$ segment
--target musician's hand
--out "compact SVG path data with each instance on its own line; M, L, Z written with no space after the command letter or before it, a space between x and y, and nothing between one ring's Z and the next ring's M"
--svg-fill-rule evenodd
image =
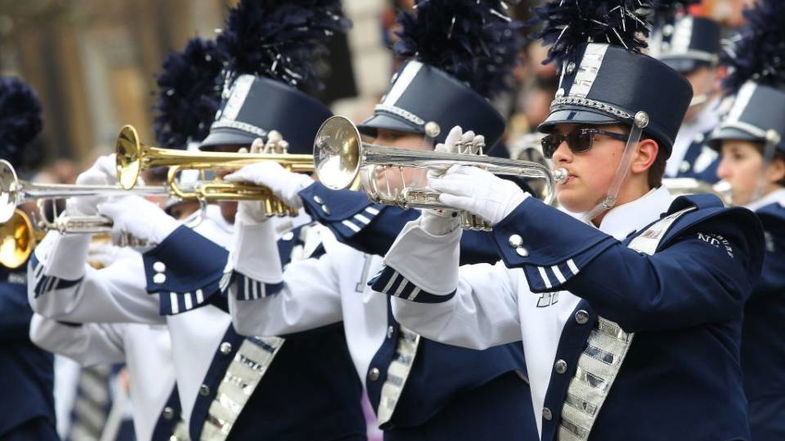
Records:
M156 204L138 196L130 195L112 199L98 205L98 212L114 220L113 229L115 233L128 233L137 238L156 244L160 243L180 225L178 221L168 215Z
M441 209L436 210L428 209L424 209L420 220L420 224L425 231L434 235L444 235L460 227L461 223L461 217L459 212L455 210ZM457 153L463 151L465 146L471 144L475 137L473 132L469 131L464 134L460 126L455 126L448 134L444 143L438 143L433 151L442 152ZM443 170L429 169L427 175L429 180L442 176L445 171Z
M285 204L291 207L298 208L302 207L302 202L299 196L299 192L313 183L313 180L308 176L287 170L282 166L276 162L270 161L264 161L245 166L235 172L224 177L225 180L231 182L244 182L270 188L276 196L282 200Z
M487 171L476 167L466 166L453 166L441 177L435 177L429 180L429 185L435 190L441 193L439 199L444 204L451 207L478 215L493 225L499 222L506 217L530 195L519 188L514 182L502 179Z
M99 157L90 168L79 175L76 180L76 184L81 185L113 185L117 184L115 159L115 154ZM93 215L97 214L96 206L100 203L106 200L106 196L86 196L69 198L67 202L67 211L72 215Z

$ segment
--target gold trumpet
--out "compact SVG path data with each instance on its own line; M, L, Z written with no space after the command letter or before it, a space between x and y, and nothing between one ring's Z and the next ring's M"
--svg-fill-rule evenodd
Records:
M38 240L42 239L43 233L34 229L33 224L28 216L21 210L15 209L9 219L4 223L0 225L0 265L6 268L12 269L16 269L23 265L27 260L32 252Z
M439 202L439 193L427 188L403 185L402 189L390 189L389 182L386 191L379 190L375 177L376 167L417 168L444 170L453 165L468 165L480 167L494 174L544 179L547 190L545 201L549 204L554 196L554 183L563 181L568 176L564 168L552 171L545 165L534 162L492 157L476 152L453 153L407 149L364 143L356 126L347 117L335 116L325 121L316 134L314 149L314 160L316 173L320 182L332 189L344 189L350 186L365 169L368 174L363 190L374 202L406 208L417 208L436 209L449 208ZM462 223L464 229L487 230L491 228L487 223L468 213L462 213Z
M262 161L273 161L294 172L314 172L313 156L282 153L231 153L209 152L190 152L149 146L141 143L134 127L127 125L122 128L116 143L117 176L121 186L127 189L133 188L142 170L161 166L169 167L167 184L172 195L185 200L197 200L203 203L222 201L256 200L264 202L266 211L269 215L286 216L297 216L297 209L287 206L266 187L218 180L199 182L191 189L182 189L177 182L177 174L182 170L190 169L202 171L224 168L238 168L245 165Z

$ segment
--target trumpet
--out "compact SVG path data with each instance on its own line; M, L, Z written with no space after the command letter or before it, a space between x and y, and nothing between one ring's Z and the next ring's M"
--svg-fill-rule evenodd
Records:
M98 215L88 216L58 216L56 212L49 221L46 211L46 202L69 197L86 196L108 196L129 194L144 195L164 195L169 193L165 187L144 187L136 188L130 191L118 186L106 185L41 184L20 180L11 164L4 160L0 160L0 223L5 223L15 216L17 206L30 201L36 201L38 210L38 227L45 231L55 230L64 233L80 234L112 232L112 221L107 217ZM135 241L130 238L120 239L132 245Z
M0 265L6 268L13 269L17 269L26 262L33 250L37 241L41 239L41 234L34 229L31 220L22 210L15 209L4 224L0 224Z
M121 187L128 189L133 188L142 170L164 166L169 167L167 185L172 195L184 200L197 200L203 203L222 201L258 200L264 202L266 212L271 215L284 216L297 216L297 209L287 206L266 187L239 183L233 183L217 180L197 183L192 189L182 189L177 182L177 173L183 170L190 169L202 171L213 170L219 168L238 168L245 165L262 161L273 161L294 172L313 172L313 157L309 155L301 155L282 153L231 153L209 152L189 152L150 146L141 143L136 130L133 126L127 125L122 128L116 143L117 174Z
M415 150L364 143L356 126L344 116L334 116L325 121L316 134L314 149L314 161L316 173L321 183L332 189L346 189L358 178L364 168L369 174L364 190L372 201L407 208L443 209L448 208L439 202L439 193L427 188L403 186L400 190L385 193L379 190L374 177L376 167L421 168L443 171L453 165L467 165L476 166L498 175L509 175L544 180L547 189L546 204L553 200L555 183L564 181L567 177L566 169L552 170L540 163L493 157L474 153L453 153ZM461 213L463 229L489 230L490 226L485 222L467 213Z
M720 181L714 184L692 178L666 178L662 180L662 185L668 189L674 197L684 195L706 193L715 195L721 199L726 206L731 205L731 193L730 184L726 181Z

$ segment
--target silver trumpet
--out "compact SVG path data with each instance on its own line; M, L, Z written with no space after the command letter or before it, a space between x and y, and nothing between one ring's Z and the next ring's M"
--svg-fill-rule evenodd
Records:
M664 178L662 183L670 192L674 197L684 195L708 193L718 196L726 206L732 204L730 184L726 181L720 181L714 184L692 178Z
M53 221L47 221L46 202L70 197L87 196L106 196L135 194L140 195L168 195L168 190L163 187L141 187L130 190L126 190L119 186L107 185L41 184L20 180L11 164L4 160L0 160L0 224L5 223L13 216L17 206L30 201L36 201L38 209L37 227L45 231L55 230L63 233L84 234L112 232L112 220L107 217L98 215L86 216L68 216L53 214ZM124 245L141 245L139 241L129 237L118 238L119 244Z
M533 162L501 158L490 157L479 152L450 153L407 149L364 143L356 126L344 116L334 116L324 122L315 136L314 153L315 171L320 182L332 189L347 189L356 181L362 169L368 172L362 189L372 201L388 205L395 205L403 208L450 209L439 201L439 193L425 187L407 186L405 181L400 189L391 188L388 181L386 188L380 189L375 178L377 168L417 168L444 171L453 165L477 166L497 175L507 175L545 180L547 190L545 203L553 201L555 183L565 181L568 173L563 169L552 171L545 165ZM463 229L487 230L491 227L484 221L468 213L461 213Z

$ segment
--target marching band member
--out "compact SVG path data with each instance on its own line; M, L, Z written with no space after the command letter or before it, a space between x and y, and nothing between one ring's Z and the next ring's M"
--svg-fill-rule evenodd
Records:
M0 441L24 441L32 439L48 441L55 441L59 439L56 431L53 392L53 357L32 344L28 335L32 311L27 303L24 273L15 268L7 268L0 265L0 352L0 386L4 399L0 401ZM17 167L22 163L24 147L40 132L42 125L41 106L33 90L16 78L0 77L0 155Z
M522 376L525 368L520 343L502 345L482 352L445 345L421 337L393 320L387 299L372 294L365 282L381 265L381 258L343 245L325 227L313 226L304 231L304 249L324 248L324 253L311 254L311 258L282 265L277 247L271 246L275 231L259 203L241 202L239 212L251 222L239 224L230 261L234 273L228 296L236 328L247 335L274 335L308 330L342 319L354 365L367 391L386 441L417 440L536 439L528 388ZM401 15L402 31L399 53L413 58L394 76L392 85L373 116L360 126L379 145L431 150L434 142L444 142L446 134L440 129L460 123L477 129L493 147L504 131L504 121L483 96L502 80L514 64L515 24L502 15L504 10L498 1L418 1L415 15ZM329 217L332 208L344 212L361 207L349 223L340 221L339 229L357 232L381 214L365 200L345 199L317 191L300 190L314 186L310 178L285 171L275 163L260 163L245 167L226 179L268 186L289 205L314 204L309 208ZM424 170L379 173L376 178L400 190L396 179L412 183L424 177ZM479 47L495 45L496 53L484 54ZM499 260L496 252L488 252L487 262ZM469 60L480 69L467 67L461 60ZM383 247L383 243L371 243L371 247Z
M181 421L179 397L176 386L169 331L161 324L111 323L77 323L61 322L36 315L31 324L31 338L38 346L76 361L84 366L103 364L126 363L131 378L130 393L135 434L138 440L187 440L187 433ZM186 139L203 139L208 132L209 124L220 102L216 86L212 86L222 67L214 42L194 38L188 42L183 52L170 54L163 63L163 70L156 80L161 91L156 100L156 134L161 145L176 148L186 144ZM110 183L115 163L113 156L100 159L94 168L79 176L80 183ZM138 252L109 245L110 252L103 253L108 259L101 259L101 267L107 267L119 260L118 268L122 268L125 262L139 261ZM69 202L71 211L81 209L94 212L92 208L75 200Z
M649 54L685 76L692 86L693 96L680 129L673 143L672 153L667 162L665 176L670 178L681 177L693 178L710 183L717 182L716 172L719 159L717 152L705 144L707 136L719 123L718 73L721 30L719 24L709 18L694 16L679 10L672 10L687 2L666 2L657 18L656 26L649 44Z
M213 244L229 246L234 214L229 204L208 207L203 221L192 230L179 224L147 201L132 196L100 204L101 213L112 218L116 229L159 244L122 270L95 273L80 266L57 272L62 257L51 254L41 261L40 274L64 276L77 281L73 288L47 290L32 299L49 316L65 315L71 320L150 322L166 321L170 333L179 394L191 439L214 440L276 439L299 440L365 440L365 423L360 405L361 386L354 376L340 324L297 335L270 338L242 337L233 329L224 298L218 292L219 280L208 280L204 277L224 268L227 251ZM323 105L291 86L310 84L312 69L304 58L320 47L325 35L347 28L336 1L324 1L315 9L313 2L289 3L277 6L244 0L229 13L228 25L217 42L229 72L225 96L203 147L238 150L274 128L290 134L291 150L309 149L317 127L331 113ZM272 22L289 24L274 30L263 25ZM97 298L98 307L89 304Z
M36 314L33 318L30 327L31 340L39 347L74 360L84 366L123 363L127 365L131 379L130 386L133 419L136 438L141 441L171 441L187 439L184 425L176 426L180 419L180 406L175 383L169 335L165 327L159 326L128 323L103 324L97 323L75 324L48 319Z
M493 223L493 235L504 261L494 265L458 266L458 242L461 232L453 218L430 213L408 224L385 258L385 268L373 281L373 288L392 297L394 313L401 323L428 338L469 347L484 348L523 339L534 407L542 440L719 439L746 440L750 438L739 360L743 308L762 266L763 240L759 221L745 208L724 208L716 196L706 195L672 198L660 184L665 162L691 97L690 84L679 74L655 59L637 53L647 32L646 20L638 14L639 2L598 2L551 0L536 12L546 23L540 35L551 45L550 56L561 61L561 83L547 120L541 126L545 154L570 177L558 185L558 201L570 211L585 213L586 224L538 201L487 172L473 167L455 167L428 182L446 206L476 214Z
M719 150L722 156L717 175L731 184L733 204L754 210L763 224L766 244L762 275L745 307L741 349L741 363L747 397L752 439L758 441L785 439L785 370L783 364L785 353L781 337L784 333L785 301L782 296L785 285L785 81L782 45L785 41L785 32L781 25L785 17L785 4L770 0L761 2L745 13L749 23L735 40L730 61L731 73L726 81L735 98L731 111L709 138L710 145Z

